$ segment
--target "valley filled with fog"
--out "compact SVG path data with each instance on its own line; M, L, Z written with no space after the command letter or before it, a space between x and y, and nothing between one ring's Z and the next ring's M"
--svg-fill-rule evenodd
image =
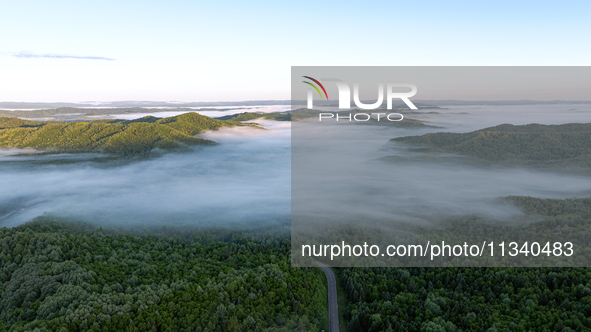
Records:
M588 176L552 171L535 170L524 167L498 167L494 165L473 165L462 161L465 157L439 153L427 155L412 151L406 144L389 141L393 138L436 132L464 133L505 123L518 125L532 123L548 124L587 123L591 120L591 105L520 105L448 106L409 113L407 117L420 120L427 126L406 128L385 124L346 124L308 125L313 119L294 122L282 121L257 120L266 130L251 128L225 128L198 136L218 142L215 146L197 146L188 151L157 154L148 158L129 159L107 158L100 154L39 154L32 150L0 149L0 226L16 226L41 215L88 222L102 226L140 229L163 226L228 227L249 229L272 226L289 227L292 192L298 215L311 218L349 220L391 220L422 223L442 217L472 214L506 220L521 213L517 208L498 202L496 198L509 195L521 195L545 198L588 197L591 193L591 180ZM202 111L204 115L215 117L244 112L274 112L286 110L287 106L262 106ZM110 118L133 119L147 115L163 117L178 115L174 112L115 114ZM291 148L297 156L305 156L294 161L292 174Z
M45 214L90 222L97 225L113 227L138 228L167 225L172 226L222 227L231 224L235 227L275 224L289 224L290 204L290 171L289 122L260 121L268 130L245 128L226 128L206 133L200 136L218 142L217 146L193 147L190 152L176 153L167 153L151 158L126 161L93 161L99 154L20 155L13 149L1 151L0 159L0 226L14 226L29 221L35 217Z
M591 196L591 177L559 170L543 170L520 166L508 166L485 162L476 162L468 156L438 152L425 153L415 151L416 146L389 140L393 138L439 132L465 133L506 123L516 125L535 123L550 125L570 123L589 123L591 119L591 105L487 105L483 106L449 106L439 109L427 109L416 112L403 113L408 117L421 120L426 127L400 128L391 123L374 124L336 121L317 122L310 119L292 124L292 217L296 220L315 220L381 227L384 223L403 222L424 224L444 218L470 215L509 221L522 214L518 208L497 199L510 195L565 199Z

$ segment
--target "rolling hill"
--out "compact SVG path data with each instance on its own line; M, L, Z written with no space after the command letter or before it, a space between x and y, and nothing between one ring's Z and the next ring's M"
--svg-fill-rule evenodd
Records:
M562 166L581 168L591 171L591 123L570 123L572 124L552 125L531 124L518 126L505 124L468 133L432 133L419 136L411 136L395 138L390 141L408 143L418 146L414 151L431 152L448 152L471 156L484 161L541 167Z
M215 130L222 127L245 126L239 122L218 120L195 113L186 113L178 116L160 119L150 116L130 121L118 120L103 120L79 122L57 122L53 121L41 122L25 120L13 117L6 117L0 118L0 148L14 148L35 149L50 153L73 152L101 152L127 156L133 155L144 154L156 148L169 150L188 145L210 145L216 142L194 136L208 130Z

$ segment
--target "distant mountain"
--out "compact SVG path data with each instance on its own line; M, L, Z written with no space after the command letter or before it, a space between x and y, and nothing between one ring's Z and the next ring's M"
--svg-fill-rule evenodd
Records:
M221 120L244 121L259 119L261 118L269 120L286 121L296 121L294 120L315 116L319 113L316 111L312 114L305 114L295 111L292 112L280 112L266 113L250 112L246 112L230 115L224 116L217 118Z
M246 125L235 121L224 121L210 118L193 112L167 118L146 117L130 121L118 120L100 120L84 122L57 122L53 121L43 122L24 120L13 117L6 117L0 118L0 148L30 148L40 150L49 153L72 152L102 152L126 156L144 154L156 148L167 149L175 149L187 145L203 144L208 145L215 144L215 142L193 136L208 130L213 130L223 127Z
M539 167L567 167L583 168L587 171L591 171L591 123L571 123L573 124L551 125L530 124L517 126L505 124L468 133L432 133L419 136L411 136L395 138L390 141L409 143L419 146L413 151L434 152L449 152L472 156L481 160Z
M307 118L318 117L320 112L327 113L336 114L335 112L323 111L308 109L297 109L297 110L285 112L264 113L250 112L245 112L237 114L224 116L216 118L222 120L245 121L260 119L260 118L269 120L284 121L295 121ZM406 117L401 121L391 121L383 120L384 116L382 114L382 118L379 122L376 118L372 118L366 122L361 122L359 123L374 124L393 125L399 127L404 127L408 128L417 127L431 127L418 120ZM339 114L347 113L346 114L366 113L366 111L360 110L349 110Z
M38 119L43 118L58 117L62 116L61 120L77 120L84 119L88 116L94 116L120 114L147 113L170 112L193 112L196 110L192 108L184 108L180 107L174 108L153 108L131 107L105 108L89 108L67 107L61 107L53 109L25 110L0 110L0 116L11 117L17 117L29 119ZM214 108L216 109L201 108L200 111L223 111L228 109ZM67 118L63 116L68 116Z
M231 101L209 102L187 102L165 101L122 101L98 102L0 102L0 109L20 110L31 109L52 109L64 107L79 108L125 108L148 107L179 108L186 107L217 107L282 105L292 105L292 100L256 100L252 101ZM412 100L418 108L424 109L436 106L458 105L543 105L566 104L591 104L591 101L577 101L555 100L550 101L528 100L507 100L496 101L476 100L472 101L468 100ZM336 106L339 102L335 100L318 100L313 103L318 106ZM403 102L395 100L393 106L400 108L408 108ZM293 108L305 107L306 102L297 100L293 102L301 106ZM374 102L372 101L361 101L368 103Z

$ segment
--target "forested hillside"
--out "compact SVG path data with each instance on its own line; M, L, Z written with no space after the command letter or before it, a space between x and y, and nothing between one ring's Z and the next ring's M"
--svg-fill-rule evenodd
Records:
M349 331L412 331L431 332L474 331L591 331L591 270L584 268L359 268L345 268L341 270L343 286L348 293L350 303L346 311Z
M215 240L205 234L161 235L117 233L80 225L38 220L12 229L0 228L0 331L85 331L315 331L327 327L327 304L326 281L319 269L291 268L289 259L290 241L288 236L260 236L255 239L237 235L226 241Z
M505 124L468 133L432 133L419 136L412 136L395 138L391 141L409 143L419 145L416 151L432 152L436 151L457 153L471 156L488 161L539 167L549 167L568 166L591 170L591 124L572 123L560 125L549 125L531 124L519 126Z
M487 268L475 267L468 268L341 268L342 286L347 291L350 304L346 311L349 331L508 331L591 331L591 268ZM507 233L514 232L514 240L522 242L543 239L543 236L561 236L565 232L571 235L561 238L575 242L574 236L587 239L584 244L588 243L591 214L591 199L543 199L519 196L510 196L502 199L516 205L538 222L518 228L500 231L501 227L483 223L480 227L475 217L452 223L452 228L426 235L433 243L443 239L449 244L460 233L462 241L475 241L467 235L471 234L476 238L509 240ZM553 264L563 263L568 267L568 260L563 256ZM532 263L544 256L532 257ZM438 234L441 238L435 238L432 234Z
M102 152L120 155L136 155L146 153L156 148L171 149L182 147L184 143L189 145L202 144L215 144L211 141L193 136L207 130L214 130L222 127L244 125L235 121L222 121L194 113L186 113L178 116L160 119L153 117L145 117L140 119L128 121L118 120L100 120L84 122L57 122L53 121L41 122L31 121L14 118L0 118L0 148L29 148L41 150L47 152Z
M45 217L12 229L0 228L0 330L24 331L36 328L57 331L258 331L316 331L326 327L326 287L324 277L317 268L301 269L290 267L290 240L286 235L234 236L223 241L205 233L181 232L162 230L159 235L121 233L74 224L51 222ZM349 303L345 309L348 331L591 331L591 268L342 268L337 270ZM518 206L543 224L554 225L557 235L567 226L584 225L589 220L591 201L587 199L554 200L525 197L510 197L502 199ZM452 230L440 232L442 237L452 239ZM482 234L494 237L488 228Z

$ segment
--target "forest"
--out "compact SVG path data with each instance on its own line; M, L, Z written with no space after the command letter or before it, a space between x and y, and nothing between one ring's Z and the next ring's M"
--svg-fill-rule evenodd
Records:
M49 153L101 152L124 156L131 156L145 154L156 148L168 150L181 148L188 145L210 145L216 142L194 136L207 130L214 130L223 127L241 126L248 125L233 121L222 121L198 114L193 112L162 119L149 116L134 120L102 120L75 122L66 122L46 121L42 122L25 120L14 117L6 117L0 118L0 148L11 148L34 149Z
M568 267L538 267L534 268L512 267L505 268L493 267L433 267L427 268L412 267L408 268L339 268L343 288L347 294L349 303L344 313L350 331L528 331L591 331L591 269ZM518 230L514 230L515 236L522 240L540 237L530 229L540 228L537 223L551 227L542 227L543 231L559 235L569 228L573 228L569 234L576 233L589 244L589 221L591 217L591 199L543 199L519 196L510 196L502 199L516 205L537 222ZM441 238L452 239L459 231L466 235L466 229L472 228L469 232L476 236L497 237L498 227L475 226L475 218L465 218L449 223L454 226L440 233ZM576 230L577 225L584 228Z
M290 267L290 242L288 234L236 234L163 229L156 233L144 231L133 233L102 229L79 223L58 222L48 218L40 218L15 228L0 228L0 331L263 331L318 331L327 326L327 294L325 277L319 269L299 269Z
M345 311L345 317L348 321L348 331L413 331L430 332L477 331L591 331L591 271L587 268L344 268L340 271L341 281L350 301Z
M431 133L420 136L412 136L393 138L391 142L401 142L417 146L413 151L428 152L450 152L474 157L489 164L490 162L507 165L519 165L540 168L580 171L587 173L591 172L591 123L570 123L572 124L552 125L531 124L518 126L508 124L504 124L468 133Z
M290 265L290 239L287 233L260 230L239 234L226 231L178 230L171 228L137 231L96 228L87 224L59 221L46 216L15 228L0 228L0 331L251 331L317 331L327 327L327 307L326 279L318 268L295 268ZM454 267L362 268L334 268L344 293L343 324L350 332L365 331L591 331L591 268ZM518 206L529 216L548 218L540 223L554 224L558 233L567 225L586 224L591 214L591 199L547 199L513 196L503 199ZM460 228L471 227L459 219L456 226ZM447 237L455 234L452 228L440 236ZM489 229L481 229L482 233L493 236Z

